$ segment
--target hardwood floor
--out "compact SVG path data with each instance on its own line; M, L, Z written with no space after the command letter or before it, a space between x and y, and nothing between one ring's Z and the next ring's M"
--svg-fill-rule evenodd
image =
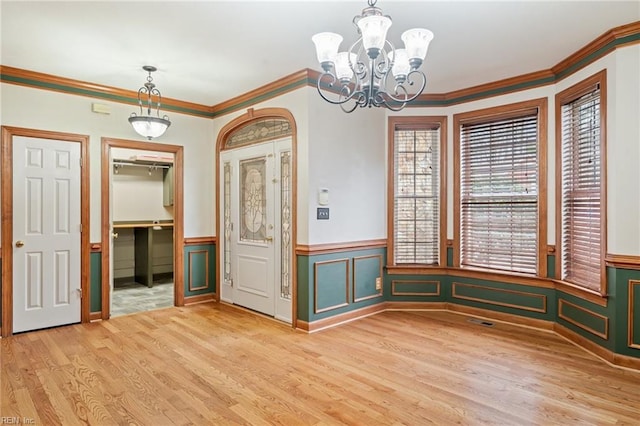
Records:
M168 425L246 424L319 425L348 424L370 425L479 424L522 425L637 424L640 417L640 373L611 366L553 334L500 323L490 328L469 322L469 317L447 312L386 312L310 335L293 330L281 323L226 305L210 303L181 308L171 308L115 318L105 321L27 333L2 339L2 418L33 419L37 425L113 424Z

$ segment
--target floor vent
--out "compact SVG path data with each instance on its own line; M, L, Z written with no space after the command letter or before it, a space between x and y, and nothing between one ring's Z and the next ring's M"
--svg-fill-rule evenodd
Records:
M487 327L493 327L494 325L493 323L488 321L475 318L472 318L468 320L469 322Z

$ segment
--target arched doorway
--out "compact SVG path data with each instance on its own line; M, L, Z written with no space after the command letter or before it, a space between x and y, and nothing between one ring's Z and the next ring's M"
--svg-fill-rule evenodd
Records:
M295 253L297 216L296 211L296 127L294 117L288 110L279 108L268 108L257 110L249 109L246 113L224 126L218 135L216 147L216 165L217 175L216 198L217 271L216 292L218 300L246 307L290 323L295 327L297 314L296 270Z

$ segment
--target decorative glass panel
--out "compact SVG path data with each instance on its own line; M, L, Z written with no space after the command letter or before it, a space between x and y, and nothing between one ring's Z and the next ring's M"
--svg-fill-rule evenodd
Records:
M226 139L225 149L235 148L241 146L267 141L271 141L283 137L292 135L292 129L289 122L283 119L266 119L251 123L236 130Z
M231 233L232 229L231 218L231 202L230 198L231 184L231 167L229 161L224 164L224 221L224 280L227 282L231 282Z
M280 159L281 181L281 228L282 232L281 239L281 298L291 299L291 255L290 253L291 243L291 159L290 152L283 152Z
M241 197L240 201L241 221L241 227L240 240L254 242L266 242L266 182L265 178L266 170L266 157L254 158L256 159L245 160L240 162Z

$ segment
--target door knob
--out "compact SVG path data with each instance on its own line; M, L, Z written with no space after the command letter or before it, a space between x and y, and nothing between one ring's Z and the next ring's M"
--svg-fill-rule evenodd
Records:
M17 246L15 247L23 247L25 243L23 242L25 241L18 240L20 241L16 241L15 245Z
M269 236L267 237L265 237L265 241L269 242L273 242L273 237Z
M116 239L118 238L118 234L117 232L113 232L112 235L113 238Z

